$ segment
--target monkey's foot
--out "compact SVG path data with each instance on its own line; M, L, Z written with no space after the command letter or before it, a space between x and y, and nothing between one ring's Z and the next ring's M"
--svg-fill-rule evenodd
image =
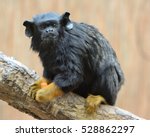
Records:
M86 106L87 104L86 109L88 114L90 114L94 113L99 105L103 103L106 104L107 104L105 100L102 96L98 95L89 95L86 99Z
M38 80L33 84L31 86L29 90L28 95L34 99L35 99L35 96L38 90L40 90L40 89L45 87L49 84L47 83L51 83L43 77Z
M52 83L45 87L41 89L36 92L36 98L35 99L39 102L47 102L59 96L62 96L64 93L56 84L52 82Z

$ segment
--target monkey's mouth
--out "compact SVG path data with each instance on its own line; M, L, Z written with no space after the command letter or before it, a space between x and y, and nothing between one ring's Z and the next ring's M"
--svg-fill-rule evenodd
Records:
M42 41L51 42L51 41L55 41L57 37L55 34L50 34L42 36L41 37Z

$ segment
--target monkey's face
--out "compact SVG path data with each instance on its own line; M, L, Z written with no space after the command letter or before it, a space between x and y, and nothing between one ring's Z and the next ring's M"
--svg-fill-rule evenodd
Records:
M70 13L66 12L61 16L55 13L50 13L40 14L34 17L33 16L33 21L25 21L23 24L26 28L25 32L26 36L31 37L32 37L32 42L31 46L33 50L38 51L39 51L41 46L51 46L59 40L62 35L64 31L68 31L72 29L73 28L73 24L70 20L69 17Z
M55 20L49 20L47 21L41 22L37 24L36 25L36 33L39 33L41 41L45 43L45 42L48 43L54 42L58 40L60 27L59 22Z

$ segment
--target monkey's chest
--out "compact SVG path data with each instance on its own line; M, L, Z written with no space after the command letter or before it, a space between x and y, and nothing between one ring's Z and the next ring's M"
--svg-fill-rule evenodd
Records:
M44 55L42 56L43 55L40 56L44 69L45 72L46 70L46 74L50 77L53 77L58 74L63 73L68 70L66 70L67 68L67 64L69 63L68 60L64 54L56 53L58 54L52 54L48 53L50 54L45 54L45 57Z

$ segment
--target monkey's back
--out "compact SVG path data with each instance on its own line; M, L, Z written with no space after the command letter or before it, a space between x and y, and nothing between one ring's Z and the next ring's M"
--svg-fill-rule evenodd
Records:
M83 52L84 56L88 56L89 60L89 63L94 70L95 68L96 73L100 73L106 68L110 66L116 66L121 76L122 75L123 77L123 73L121 69L115 52L108 41L107 40L96 28L90 25L83 23L74 23L74 27L75 29L70 31L69 33L78 41L77 47L81 48ZM122 79L123 81L123 78Z
M124 76L115 52L105 37L94 27L90 25L83 23L75 23L74 21L74 29L68 32L70 36L71 42L73 41L77 41L77 43L74 43L74 45L82 55L83 59L83 62L82 62L86 79L87 80L89 80L87 85L92 87L86 89L92 89L92 88L96 91L91 94L101 94L99 90L108 90L107 86L111 85L113 83L113 79L114 79L116 87L111 86L113 91L110 90L109 92L114 92L115 96L119 90L124 81ZM106 78L107 79L111 79L111 77L109 78L108 77L106 73L110 73L112 77L112 81L107 84L103 84L103 86L101 86L101 84L103 80L101 80ZM106 93L101 93L105 96L108 96L106 91ZM106 72L106 70L110 70L110 72ZM94 83L97 82L94 86L92 84ZM111 69L115 70L111 72ZM104 83L106 82L104 79ZM113 103L110 104L114 104L114 100Z

